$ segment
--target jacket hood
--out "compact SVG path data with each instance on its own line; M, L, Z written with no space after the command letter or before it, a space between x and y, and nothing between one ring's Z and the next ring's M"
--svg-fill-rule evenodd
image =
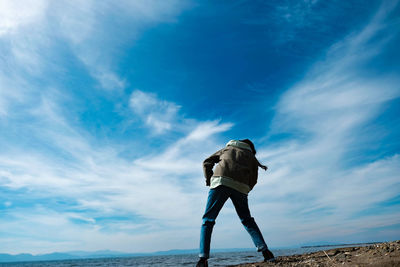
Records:
M246 149L252 152L252 149L251 148L247 143L239 141L240 140L231 140L225 145L228 146L232 146L241 148Z

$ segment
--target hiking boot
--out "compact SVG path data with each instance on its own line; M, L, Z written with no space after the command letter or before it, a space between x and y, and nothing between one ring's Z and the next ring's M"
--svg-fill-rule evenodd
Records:
M275 258L272 252L268 249L267 249L263 251L262 252L262 253L264 257L264 262L270 261L274 261L275 259Z
M208 267L208 262L206 258L200 258L196 266L197 267Z

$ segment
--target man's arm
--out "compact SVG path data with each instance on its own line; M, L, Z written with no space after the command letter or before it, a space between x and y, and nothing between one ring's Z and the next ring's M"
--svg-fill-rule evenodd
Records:
M261 164L258 160L259 159L256 159L259 167L260 167L266 171L268 168L266 165Z
M203 168L204 176L206 180L206 185L209 186L210 186L210 180L213 174L213 169L214 165L220 161L220 156L222 153L223 149L221 149L203 161Z
M260 167L266 171L268 168L267 166L263 165L259 162L257 158L255 158L255 164L253 166L253 176L249 184L251 191L256 184L258 179L258 167Z

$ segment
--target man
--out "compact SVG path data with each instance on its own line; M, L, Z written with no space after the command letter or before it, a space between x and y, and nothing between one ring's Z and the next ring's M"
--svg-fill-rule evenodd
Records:
M265 261L270 261L274 259L274 256L268 248L258 227L254 219L250 214L247 195L253 188L257 182L258 172L258 166L267 171L267 167L259 163L255 156L256 152L254 145L248 138L243 140L232 140L227 143L226 147L218 151L203 161L203 165L204 175L206 179L206 185L210 187L205 213L202 218L202 223L200 239L200 258L196 266L199 267L208 266L207 260L209 257L211 236L215 220L227 199L230 198L241 221L247 231L250 235L258 251L262 252ZM213 168L216 163L217 165L213 173Z

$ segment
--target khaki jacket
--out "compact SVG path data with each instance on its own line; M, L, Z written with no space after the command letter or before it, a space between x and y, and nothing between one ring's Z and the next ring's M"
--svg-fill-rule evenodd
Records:
M222 184L228 186L246 194L254 187L257 182L258 174L258 169L259 163L248 144L235 140L231 140L225 147L204 160L203 165L203 169L206 180L206 184L214 188ZM213 168L216 163L217 165L213 172Z

